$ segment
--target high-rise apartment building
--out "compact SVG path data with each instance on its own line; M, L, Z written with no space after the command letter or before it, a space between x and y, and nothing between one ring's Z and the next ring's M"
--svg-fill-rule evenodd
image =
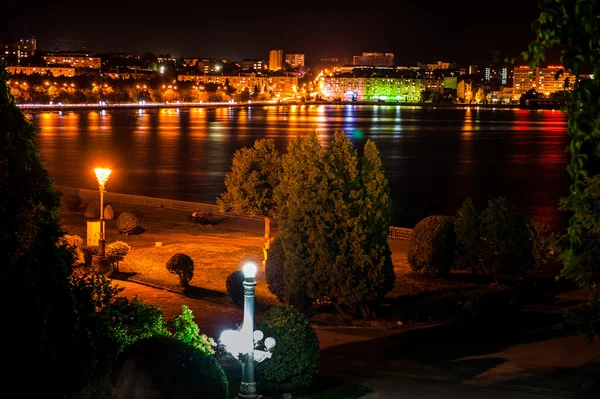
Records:
M568 84L572 87L573 81L573 76L564 71L559 79L555 79L557 72L564 68L561 66L550 66L543 68L538 67L533 69L526 65L515 67L514 72L513 95L513 99L518 100L520 96L531 89L535 89L537 92L548 95L565 89L565 80L569 80Z
M269 54L269 68L271 71L275 71L283 69L283 60L284 62L283 54L283 50L271 50Z
M358 66L363 66L386 67L390 67L394 65L394 53L377 53L363 52L361 56L353 56L353 65Z
M305 65L305 55L303 54L286 54L285 57L285 62L291 66L293 68L297 68L304 67Z
M0 43L0 59L5 58L16 58L18 61L22 58L27 58L35 55L36 47L36 39L32 37L31 39L22 39L13 43Z

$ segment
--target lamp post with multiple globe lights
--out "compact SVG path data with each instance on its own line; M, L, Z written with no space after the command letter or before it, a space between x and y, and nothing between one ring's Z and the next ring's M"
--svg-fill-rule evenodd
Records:
M254 330L254 305L255 289L256 283L255 279L257 268L254 263L248 262L243 267L244 279L243 283L244 293L244 314L241 328L237 330L224 330L220 337L220 341L230 353L240 361L242 366L242 379L238 396L241 399L254 399L258 398L254 376L254 361L260 362L271 357L273 348L275 347L276 342L274 338L268 336L263 343L264 333L259 330ZM266 350L257 349L262 344Z

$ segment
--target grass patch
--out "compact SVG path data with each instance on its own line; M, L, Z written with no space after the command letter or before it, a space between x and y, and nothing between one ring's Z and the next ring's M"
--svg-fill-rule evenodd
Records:
M181 243L171 244L161 247L155 247L132 249L119 265L119 271L127 273L135 273L133 279L176 290L181 290L177 275L168 273L165 264L174 253L184 253L191 257L194 262L194 275L190 283L192 289L197 287L210 291L215 291L227 295L226 286L226 278L232 271L240 269L241 265L247 261L254 261L257 265L261 265L263 255L262 248L255 246L246 246L224 243L202 242L200 239ZM279 303L276 297L272 295L268 289L265 279L264 272L260 266L256 278L257 282L256 293L257 300L262 303L273 304ZM229 302L229 298L225 297L224 301Z

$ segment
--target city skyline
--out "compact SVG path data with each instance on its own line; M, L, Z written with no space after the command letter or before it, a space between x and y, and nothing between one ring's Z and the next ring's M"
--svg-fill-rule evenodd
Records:
M533 37L531 24L539 13L536 2L519 3L515 0L508 0L491 13L482 7L481 3L469 0L460 7L439 1L404 5L400 8L382 7L352 7L342 4L328 3L316 9L305 6L289 10L273 3L228 5L191 3L170 9L147 7L141 8L128 0L104 3L102 9L95 5L66 1L59 4L49 4L35 0L27 4L9 4L5 6L10 17L0 31L0 39L7 40L35 36L41 50L54 50L57 43L64 49L71 49L78 40L87 50L99 52L121 51L139 54L144 52L169 53L176 57L210 57L238 60L249 58L268 59L270 49L283 49L285 53L306 53L306 63L311 64L323 57L351 58L364 52L390 52L395 54L395 63L399 65L442 60L464 63L518 56Z

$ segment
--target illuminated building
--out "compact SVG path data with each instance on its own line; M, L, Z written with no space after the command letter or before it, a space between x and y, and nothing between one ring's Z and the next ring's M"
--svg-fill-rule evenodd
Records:
M443 93L444 91L444 80L445 79L436 77L437 78L427 78L424 80L425 90L429 91L433 93Z
M241 63L241 67L242 71L252 71L261 72L266 70L266 63L261 59L244 59Z
M475 96L475 93L473 89L473 85L472 81L468 80L461 80L457 85L457 98L462 101L470 102L474 100Z
M569 84L572 85L572 77L568 72L564 72L561 77L557 80L554 75L564 67L560 66L549 66L545 68L538 67L533 69L526 65L524 66L519 66L514 69L513 100L518 100L520 96L531 89L535 89L537 92L549 95L552 93L565 90L565 80L569 80Z
M437 61L437 63L420 63L422 62L417 63L417 66L422 69L429 71L433 71L437 69L450 69L452 65L450 62Z
M253 74L227 75L178 75L178 81L192 81L201 84L212 83L224 85L227 81L231 87L239 91L241 91L247 88L252 92L256 86L261 91L266 90L282 96L290 96L295 94L298 86L298 80L297 76L273 76L259 75L252 73Z
M366 78L344 77L324 77L324 84L322 92L324 98L331 100L339 99L342 100L364 100L364 87Z
M6 68L9 73L14 74L20 74L31 75L38 74L43 75L50 74L55 77L62 76L71 77L75 76L75 68L71 67L55 67L33 66L7 66Z
M337 76L324 78L323 96L328 99L376 101L413 102L418 102L421 98L421 92L425 90L425 83L423 79L398 78L357 77L343 77Z
M272 71L277 71L283 69L283 50L271 50L269 54L269 69Z
M19 62L21 58L27 58L35 55L36 47L36 39L32 37L31 39L22 39L16 42L12 43L0 43L0 59L5 58L16 58Z
M48 65L68 65L72 67L84 68L101 69L101 57L96 57L90 54L74 53L54 53L56 54L51 54L41 57L46 61Z
M303 54L286 54L285 57L285 61L293 68L297 68L304 67L305 65L305 55Z
M363 52L361 56L353 56L353 65L360 66L388 67L394 66L394 53L377 53Z

